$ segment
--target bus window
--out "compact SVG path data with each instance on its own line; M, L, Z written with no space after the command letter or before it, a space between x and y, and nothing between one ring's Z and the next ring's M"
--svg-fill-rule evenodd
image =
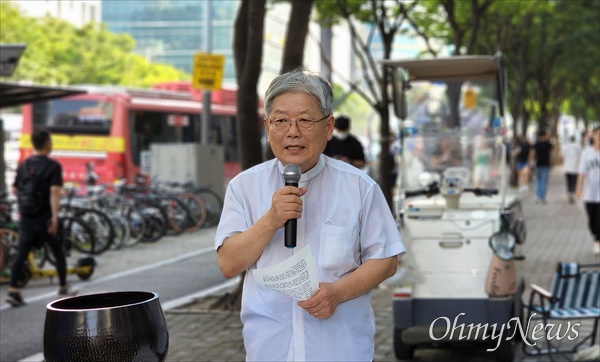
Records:
M93 100L52 100L54 101L38 102L33 104L33 121L34 127L47 127L51 132L58 133L109 134L110 130L113 107L113 103Z
M186 119L185 124L177 125L169 124L169 116L174 116L168 113L147 111L134 111L130 113L131 144L132 160L134 165L140 165L140 152L145 151L150 149L150 145L154 143L169 143L198 142L194 125L198 122L198 116L192 115L176 115Z
M235 162L239 161L237 142L237 130L234 116L229 116L211 115L211 128L212 132L211 137L211 141L223 145L225 162Z

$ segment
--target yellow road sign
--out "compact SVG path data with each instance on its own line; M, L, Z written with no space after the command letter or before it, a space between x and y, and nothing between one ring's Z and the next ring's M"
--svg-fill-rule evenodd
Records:
M469 88L467 89L466 89L463 95L463 101L464 107L468 109L472 109L476 107L476 100L477 96L475 90Z
M194 62L193 71L192 86L197 89L210 90L217 90L221 89L221 85L224 68L225 59L224 55L201 53L196 53L194 56Z

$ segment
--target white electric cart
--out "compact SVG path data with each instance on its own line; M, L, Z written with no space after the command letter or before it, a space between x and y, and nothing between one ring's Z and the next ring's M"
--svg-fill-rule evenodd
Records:
M398 193L395 202L407 254L402 259L403 276L395 288L393 300L395 353L398 359L411 359L416 348L438 346L450 347L459 343L484 344L498 360L512 360L515 339L493 339L490 334L493 324L498 328L521 316L520 296L524 284L519 275L518 260L523 256L515 256L516 247L525 241L525 226L519 200L508 191L503 114L503 71L500 55L458 57L417 60L384 60L384 66L393 67L396 114L402 119Z

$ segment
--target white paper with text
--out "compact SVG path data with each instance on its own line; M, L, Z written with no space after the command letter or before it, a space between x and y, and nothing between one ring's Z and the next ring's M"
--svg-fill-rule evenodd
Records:
M318 289L318 278L316 264L309 244L307 246L287 259L275 265L269 267L253 270L254 277L258 284L299 301L306 300L310 298Z

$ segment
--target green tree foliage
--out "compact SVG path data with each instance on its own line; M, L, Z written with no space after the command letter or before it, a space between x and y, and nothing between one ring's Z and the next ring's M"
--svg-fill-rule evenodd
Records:
M556 13L566 24L561 54L557 67L557 75L554 89L560 90L560 99L562 99L563 110L574 115L578 118L588 121L600 121L600 1L586 1L562 2L558 4Z
M509 2L495 2L486 15L481 29L482 33L474 51L481 53L488 53L498 50L502 51L508 70L509 100L509 108L514 118L518 120L523 128L514 130L515 134L524 133L530 120L535 120L540 128L548 129L555 135L559 114L566 112L575 115L578 119L597 120L600 115L599 107L600 91L599 83L600 65L600 4L597 0L562 1L535 0L523 3L521 7Z
M416 2L408 4L399 1L395 2L380 0L337 0L314 2L318 13L317 21L328 26L342 22L346 23L350 29L352 53L358 60L361 74L359 82L350 84L350 88L367 101L378 114L380 119L379 130L381 150L389 150L390 119L389 106L391 98L389 87L390 76L388 67L382 67L376 60L372 46L376 35L382 42L383 59L389 59L392 49L394 38L402 29L408 14L416 6ZM385 151L379 153L378 166L378 181L391 209L392 207L392 187L389 176L393 163L392 155ZM367 25L368 33L365 35L359 30L357 22Z
M334 106L334 111L338 114L348 115L352 120L352 130L367 129L369 126L368 121L372 114L372 109L369 103L367 102L355 92L350 92L344 89L341 85L333 84Z
M532 25L534 14L542 9L545 1L530 1L518 6L510 2L495 2L485 15L481 27L481 33L473 48L473 54L493 54L498 51L502 52L502 58L507 70L508 101L506 107L516 121L513 125L513 134L521 134L527 123L523 121L529 114L524 102L530 89L527 85L528 80L531 79L531 68L528 61L531 57L533 40L531 36L525 34ZM519 124L523 127L517 130Z
M600 89L599 85L600 59L600 0L557 1L551 0L534 0L521 2L493 0L460 1L456 0L414 0L419 5L406 17L415 33L425 41L427 52L437 57L443 47L448 47L453 55L482 54L493 54L500 50L508 70L509 108L515 119L519 119L522 129L514 132L521 133L525 130L530 119L538 122L540 127L556 133L556 125L560 113L569 112L584 120L598 120L600 116Z
M21 43L27 46L11 81L25 80L40 84L58 84L63 85L86 84L107 84L146 87L159 82L191 79L188 75L169 65L148 63L143 57L132 52L135 46L133 38L128 35L118 35L108 31L103 24L91 24L78 28L67 22L49 17L39 19L22 16L17 8L4 1L0 3L0 43Z

